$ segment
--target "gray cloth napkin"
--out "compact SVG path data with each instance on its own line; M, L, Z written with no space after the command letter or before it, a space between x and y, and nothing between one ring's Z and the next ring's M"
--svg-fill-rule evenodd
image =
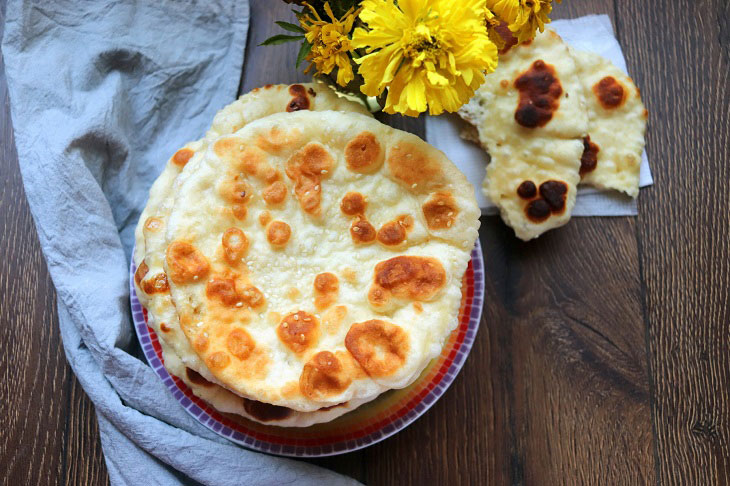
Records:
M210 432L184 411L147 364L130 353L135 347L129 308L128 272L134 227L147 197L149 187L175 149L203 134L217 110L234 100L239 83L250 11L246 0L197 1L193 0L108 0L92 2L10 0L2 44L20 167L26 192L48 268L57 290L60 326L67 359L96 408L103 449L112 483L133 485L210 484L351 484L355 482L308 464L247 451Z

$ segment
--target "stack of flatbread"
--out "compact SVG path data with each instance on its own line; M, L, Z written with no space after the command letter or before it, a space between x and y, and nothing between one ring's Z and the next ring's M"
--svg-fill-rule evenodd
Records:
M459 110L459 115L476 129L461 135L477 142L491 155L482 191L499 209L503 219L522 240L529 240L568 222L575 203L577 185L582 184L620 191L636 198L639 191L639 173L648 113L642 103L639 91L630 78L607 60L595 54L577 51L568 47L554 31L547 30L530 42L516 45L500 57L498 68L489 76L470 101Z
M284 426L304 426L329 421L373 399L386 390L409 386L437 354L456 325L461 298L461 284L477 235L480 214L469 182L444 155L417 137L379 123L359 104L340 98L321 84L270 85L250 92L219 112L206 136L181 148L170 158L153 187L136 231L134 279L138 298L148 312L148 322L159 338L166 369L219 411L263 423Z

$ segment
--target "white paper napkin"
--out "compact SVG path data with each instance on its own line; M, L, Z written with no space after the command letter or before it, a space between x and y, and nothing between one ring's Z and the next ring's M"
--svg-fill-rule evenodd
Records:
M456 114L426 117L426 140L445 153L465 174L475 188L477 200L484 214L497 214L497 208L485 198L481 189L488 157L486 153L474 144L460 138L459 134L464 123ZM626 64L621 48L613 33L611 21L607 15L592 15L575 19L554 21L548 26L554 30L573 48L596 53L608 59L626 73ZM577 201L573 211L573 216L620 216L637 214L636 200L616 191L602 191L594 188L581 186L578 191ZM646 151L643 152L640 173L640 187L645 187L653 184Z

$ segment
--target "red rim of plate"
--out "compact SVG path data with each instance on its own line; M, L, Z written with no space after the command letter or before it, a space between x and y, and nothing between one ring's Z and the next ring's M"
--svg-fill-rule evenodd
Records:
M372 401L326 424L319 424L304 428L289 428L261 424L221 413L197 396L179 379L169 374L163 364L161 349L155 332L147 326L147 313L137 298L133 279L135 267L132 261L130 276L130 298L135 330L146 358L151 366L183 408L205 426L222 436L245 447L262 452L291 457L323 457L351 452L384 440L409 425L426 412L444 393L454 380L469 354L479 326L483 302L484 286L483 259L478 239L462 282L462 301L459 313L459 323L448 339L441 354L430 363L415 382L405 389L388 391Z

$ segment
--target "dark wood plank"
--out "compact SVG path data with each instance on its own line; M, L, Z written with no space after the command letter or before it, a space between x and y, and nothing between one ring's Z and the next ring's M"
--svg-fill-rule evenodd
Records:
M0 391L3 412L0 416L0 458L3 480L10 484L106 484L108 479L99 441L93 406L82 390L66 362L61 342L55 303L55 292L43 258L22 185L14 143L3 61L0 56L0 140L0 256L0 334L0 367L3 371L3 386ZM4 24L4 0L0 5L0 38Z
M648 149L656 177L656 186L642 194L638 222L642 276L645 283L645 303L655 396L654 406L659 478L663 484L730 484L730 313L728 309L730 289L730 192L726 187L730 177L730 2L665 0L652 2L651 8L638 2L617 0L618 9L623 12L620 25L626 52L650 111Z
M74 375L71 381L68 400L68 407L71 412L68 418L65 436L65 451L64 455L65 467L65 479L64 484L73 485L93 484L101 486L109 484L109 479L99 437L98 424L93 404L90 400Z
M58 475L62 469L68 372L60 345L58 329L51 326L55 318L54 292L41 255L23 191L12 136L12 127L9 121L9 107L3 67L0 60L0 100L3 104L0 119L0 133L2 137L0 183L0 226L3 236L0 240L0 289L0 358L3 370L3 386L0 390L0 402L4 405L0 429L2 460L6 478L18 480L36 478L38 483L42 478Z

